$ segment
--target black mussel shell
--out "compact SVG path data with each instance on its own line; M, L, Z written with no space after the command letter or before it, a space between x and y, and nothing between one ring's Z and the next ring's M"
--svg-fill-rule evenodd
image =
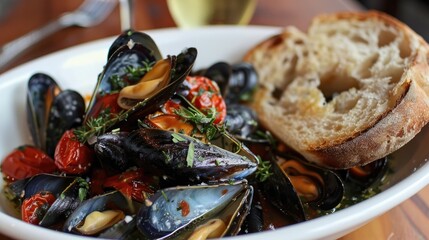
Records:
M36 73L29 79L27 93L27 121L35 146L46 152L49 156L53 157L56 145L65 131L81 125L82 123L85 110L85 103L83 97L77 92L70 90L61 91L57 83L48 75L41 73Z
M136 106L127 111L125 114L127 117L113 125L110 129L120 128L122 130L129 130L136 129L140 119L144 119L147 115L152 113L159 109L165 102L173 96L179 87L183 82L190 72L196 59L197 55L197 50L193 48L186 49L176 57L172 56L174 63L170 81L168 85L160 90L153 96L136 104Z
M78 92L71 90L66 90L58 94L53 101L50 109L49 114L46 136L46 151L49 156L54 156L55 149L58 142L64 133L68 130L82 125L85 112L85 102L82 96Z
M243 62L232 65L232 75L229 84L228 94L226 98L227 103L240 101L241 100L247 100L248 95L252 93L258 82L258 76L256 71L252 64L244 62Z
M77 177L70 185L65 188L60 195L49 208L38 225L48 227L58 223L73 212L83 200L85 200L88 191L89 185L84 179Z
M148 51L153 58L153 61L157 61L163 58L158 47L153 39L147 34L143 32L136 31L132 29L128 29L130 30L125 30L122 34L117 37L109 49L108 55L108 59L121 47L128 44L131 40L136 43L138 43L142 45L147 48Z
M226 96L228 93L228 86L232 72L231 65L225 62L217 62L209 67L208 69L203 72L203 75L208 78L217 83L219 87L222 96Z
M14 193L16 197L25 199L30 197L37 193L42 191L49 192L53 194L57 197L75 180L75 177L69 177L61 176L50 174L40 174L35 176L10 183L7 187L9 189Z
M202 74L207 77L214 81L218 84L221 93L225 100L227 104L240 102L242 100L248 100L249 97L258 83L258 76L256 71L251 63L242 62L231 65L225 62L219 62L210 66L207 70L199 72L199 74Z
M127 132L120 132L116 133L107 133L97 137L97 141L94 146L95 153L97 157L100 161L104 169L105 168L109 168L113 171L120 171L120 172L124 171L130 167L132 162L126 155L124 144L124 141L128 134Z
M27 120L30 132L35 146L41 149L45 150L46 144L46 130L48 123L47 117L50 110L50 107L56 96L62 91L54 79L48 75L43 73L36 73L29 78L27 89Z
M126 139L124 145L129 157L133 159L139 166L151 165L165 170L169 175L178 177L187 181L199 182L208 181L216 181L232 179L242 179L256 171L257 163L253 162L246 157L223 149L211 144L205 144L200 141L185 135L158 129L143 129L132 131Z
M256 131L258 126L258 122L256 114L253 109L244 105L236 104L230 104L227 108L227 113L225 121L226 129L232 134L239 137L244 138L250 137Z
M389 158L385 157L378 160L372 162L363 166L358 166L345 170L339 170L338 173L343 180L347 188L346 190L351 193L360 193L375 183L380 181L386 174L388 169L388 159Z
M300 222L305 221L306 219L302 202L297 193L291 181L277 163L275 159L271 159L271 165L270 170L272 174L266 180L259 183L259 188L263 194L267 199L273 205L291 220L297 223Z
M285 155L277 155L278 164L280 168L289 179L303 202L308 204L314 208L324 210L329 210L334 208L342 201L344 194L344 187L343 182L337 174L330 170L322 168L300 160L298 157Z
M75 228L91 213L95 211L103 211L109 209L118 209L122 211L128 215L132 215L134 212L134 207L130 201L118 191L112 191L86 200L80 204L66 220L63 226L63 231L77 233Z
M144 64L152 64L156 61L150 56L151 52L142 45L136 43L131 48L126 45L122 46L116 50L107 63L102 73L100 74L87 110L85 121L95 116L94 107L98 101L104 97L107 94L118 91L125 86L134 84L141 78L135 79L129 79L127 76L127 69L132 68L148 67ZM120 80L114 80L118 78Z

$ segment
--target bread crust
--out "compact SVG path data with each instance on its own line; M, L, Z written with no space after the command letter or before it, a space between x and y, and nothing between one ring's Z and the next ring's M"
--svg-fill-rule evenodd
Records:
M280 122L281 115L276 108L266 101L273 92L262 86L256 91L252 105L258 114L261 124L268 129L277 137L310 161L323 166L334 169L344 169L360 165L364 165L386 156L400 148L412 139L429 121L429 45L417 34L404 24L385 14L374 11L369 12L349 12L318 16L312 23L327 21L335 21L339 19L351 19L364 20L373 19L377 21L381 21L390 26L397 28L418 44L418 48L415 54L409 57L411 61L404 70L399 87L401 95L396 99L396 104L359 132L350 134L346 139L335 139L327 140L320 144L303 146L301 141L290 137L286 131L275 122ZM278 35L272 37L254 47L244 56L244 61L253 62L253 56L259 52L266 52L282 44L285 38L289 37L289 33L286 31Z

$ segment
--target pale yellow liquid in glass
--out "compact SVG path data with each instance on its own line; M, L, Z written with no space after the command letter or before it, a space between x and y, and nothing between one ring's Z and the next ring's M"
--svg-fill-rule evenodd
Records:
M255 9L257 0L168 0L168 6L171 14L174 20L179 27L187 28L217 24L232 24L245 25L249 23Z

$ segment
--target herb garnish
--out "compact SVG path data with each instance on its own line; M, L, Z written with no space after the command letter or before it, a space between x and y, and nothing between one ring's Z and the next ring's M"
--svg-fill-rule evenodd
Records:
M209 140L213 139L218 132L219 129L213 123L216 118L216 113L217 113L215 108L210 108L207 114L207 115L199 111L199 110L192 106L192 107L187 108L183 107L181 107L177 110L175 110L175 113L186 120L194 123L199 131L204 134L205 134L208 140Z
M261 182L263 182L267 180L273 173L270 171L271 165L270 161L264 161L260 159L259 163L258 168L256 172L256 178Z
M188 149L186 160L187 164L187 167L191 167L193 166L194 154L194 149L195 149L193 141L192 140L189 144Z
M146 61L142 61L142 66L134 66L130 65L125 67L125 74L121 75L122 76L115 74L109 77L108 81L110 82L111 88L111 92L119 91L130 84L134 84L138 82L145 74L151 70L155 62L151 62L149 62L148 58Z
M132 108L125 112L123 111L117 114L110 114L110 117L100 116L96 118L92 118L87 121L86 124L74 130L74 134L75 134L77 139L82 143L87 142L91 137L100 135L104 133L112 127L117 123L124 120L128 118L128 115L137 109L147 104L147 99L138 103Z
M161 193L165 200L168 201L169 201L168 197L167 196L163 190L161 190Z
M89 188L89 185L87 181L82 178L78 178L78 184L79 188L78 193L79 199L81 202L85 200L87 196Z
M172 134L172 140L174 143L183 142L187 140L181 136L180 135L176 133L172 133L171 136Z

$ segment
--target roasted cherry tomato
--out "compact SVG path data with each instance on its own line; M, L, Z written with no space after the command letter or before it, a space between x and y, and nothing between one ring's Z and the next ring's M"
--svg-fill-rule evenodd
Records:
M90 192L91 196L95 196L104 193L103 186L103 184L107 177L107 174L105 170L103 169L93 169L92 174L91 172L91 177Z
M153 128L157 128L167 130L183 133L189 135L191 135L194 128L192 124L186 122L180 118L180 116L173 114L162 114L157 116L146 119L145 122L148 125Z
M187 99L196 107L204 113L206 113L210 109L215 107L217 114L214 124L218 124L223 122L226 116L226 105L224 100L220 93L219 88L215 82L207 78L202 76L197 76L193 77L187 76L186 80L191 86Z
M52 193L48 192L40 192L27 199L23 201L21 208L21 212L22 220L29 223L33 224L38 225L39 223L43 218L49 208L54 202L56 199L54 195Z
M175 114L175 111L180 109L181 105L180 106L180 102L177 102L173 100L169 99L163 105L161 111L167 114Z
M145 200L147 195L151 195L155 192L157 183L153 179L144 175L142 169L137 169L133 170L130 170L114 176L107 178L103 185L107 188L112 187L118 190L126 196L130 197L135 200L141 202Z
M31 146L21 146L10 153L3 161L1 167L2 171L8 181L13 181L26 178L42 173L51 173L57 170L57 168L54 163L54 160L41 150L35 147Z
M93 118L94 118L98 117L100 113L104 111L104 112L108 111L109 114L118 114L122 109L117 103L117 98L118 100L119 93L116 93L112 94L107 94L99 98L95 104L91 109L92 110L88 113L88 117Z
M56 147L54 157L55 161L55 165L62 171L69 174L80 174L86 172L89 168L94 158L94 153L92 149L85 145L81 143L77 140L73 130L69 130L64 133Z

